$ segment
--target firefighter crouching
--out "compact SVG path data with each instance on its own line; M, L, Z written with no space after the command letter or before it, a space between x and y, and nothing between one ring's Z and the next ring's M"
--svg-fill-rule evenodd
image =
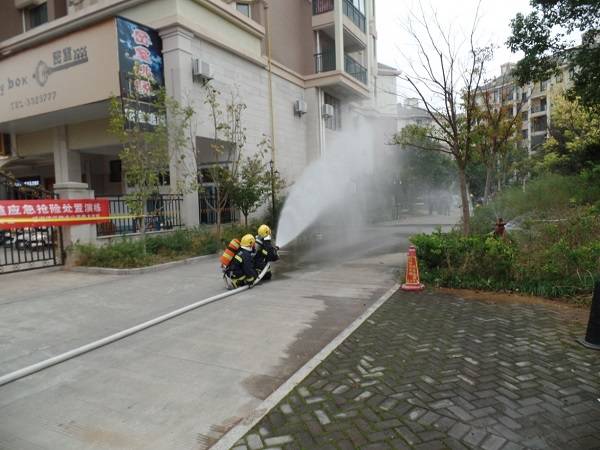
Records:
M269 262L277 261L279 258L278 251L277 253L278 248L272 244L271 230L268 226L263 224L258 229L258 234L256 238L256 244L254 264L257 272L260 274ZM270 280L272 276L270 267L267 272L263 277L263 280Z
M248 233L247 235L243 236L240 242L240 248L232 259L225 273L225 279L229 288L238 288L245 285L252 286L257 277L257 273L254 264L253 252L255 245L255 237Z

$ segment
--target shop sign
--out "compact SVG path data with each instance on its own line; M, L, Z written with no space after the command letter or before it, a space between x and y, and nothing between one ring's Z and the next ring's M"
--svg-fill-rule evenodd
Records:
M5 58L0 61L0 123L7 122L104 100L118 93L118 61L116 53L116 37L115 24L114 19L61 37L36 47Z

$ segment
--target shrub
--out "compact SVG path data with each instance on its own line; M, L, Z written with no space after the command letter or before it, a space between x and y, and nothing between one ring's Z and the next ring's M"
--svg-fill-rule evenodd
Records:
M572 209L567 216L555 221L532 221L527 231L511 233L509 239L498 239L488 235L463 236L457 233L445 233L437 232L430 235L417 235L410 239L416 245L424 281L448 287L486 289L524 292L549 297L573 297L590 294L595 280L600 279L600 217L593 207Z
M438 231L430 235L423 234L414 236L410 239L417 247L417 253L420 261L423 278L427 281L446 286L455 287L473 288L484 287L498 289L510 282L513 272L513 267L516 251L513 242L500 240L490 236L474 236L464 237L457 233L442 233Z
M79 265L86 266L117 268L124 268L141 267L151 265L154 260L151 255L143 253L143 246L141 241L127 240L122 240L102 247L98 247L91 245L76 245L76 251L79 257L78 260Z

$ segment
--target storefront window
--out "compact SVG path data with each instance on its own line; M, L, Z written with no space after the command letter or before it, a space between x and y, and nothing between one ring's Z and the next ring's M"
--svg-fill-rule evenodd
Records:
M121 182L122 180L122 164L121 160L114 160L109 162L109 181L112 182Z

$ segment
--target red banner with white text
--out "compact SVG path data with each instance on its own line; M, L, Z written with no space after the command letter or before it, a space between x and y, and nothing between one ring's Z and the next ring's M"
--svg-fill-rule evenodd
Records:
M40 200L0 200L0 229L53 226L92 224L108 222L110 218L109 203L108 199L70 199L66 200L52 199L44 199Z

